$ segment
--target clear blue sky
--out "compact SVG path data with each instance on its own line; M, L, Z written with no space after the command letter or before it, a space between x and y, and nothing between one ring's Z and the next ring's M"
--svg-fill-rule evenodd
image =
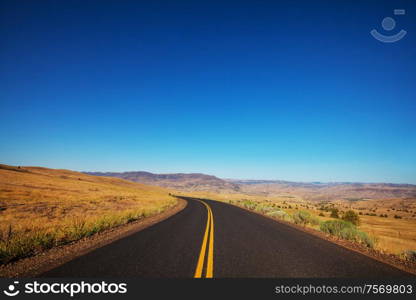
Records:
M152 1L32 1L2 1L0 5L0 112L0 162L15 165L32 165L90 171L112 171L145 170L153 172L201 172L228 178L279 179L307 181L350 181L416 183L416 1L410 1ZM389 15L398 23L392 34L404 28L408 33L403 40L392 44L381 43L370 36L370 30L375 29L385 34L380 22ZM393 16L394 8L406 8L406 16Z

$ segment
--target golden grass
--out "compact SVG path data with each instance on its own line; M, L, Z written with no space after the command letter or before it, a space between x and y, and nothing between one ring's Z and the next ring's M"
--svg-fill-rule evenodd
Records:
M0 165L0 264L24 256L30 255L38 251L81 238L111 227L127 223L146 216L158 213L176 204L177 200L166 189L148 186L115 178L91 176L76 172L35 167L15 167Z
M384 252L399 254L404 251L409 250L416 250L416 219L405 219L383 218L371 216L361 216L362 223L360 226L363 230L377 237L378 241L376 248Z

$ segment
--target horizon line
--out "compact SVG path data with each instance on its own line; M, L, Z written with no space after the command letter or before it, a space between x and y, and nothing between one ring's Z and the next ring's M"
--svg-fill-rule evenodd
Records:
M336 181L314 180L298 180L276 179L258 179L250 177L251 178L239 178L221 177L217 175L207 173L199 172L177 172L159 173L141 170L113 171L96 171L78 170L66 168L53 167L47 167L36 165L16 165L4 163L0 163L0 165L12 166L17 167L27 167L57 169L73 171L83 173L120 173L139 172L143 172L158 175L188 174L198 174L210 176L213 176L219 179L227 181L227 180L240 181L260 181L277 182L277 181L293 183L314 184L386 184L403 185L407 185L416 186L416 183L402 182L375 181L362 181L344 180Z

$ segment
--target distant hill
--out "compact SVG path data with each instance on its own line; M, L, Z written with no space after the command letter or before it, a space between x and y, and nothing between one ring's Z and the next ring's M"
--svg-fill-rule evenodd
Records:
M341 200L348 200L353 201L373 199L416 199L416 185L405 184L373 183L337 182L332 183L314 182L294 182L279 180L245 180L223 179L210 175L198 173L187 173L157 174L141 171L133 172L85 172L90 175L114 177L150 185L153 185L185 191L205 191L221 193L242 193L254 195L272 196L289 195L298 196L308 200L324 201Z
M121 197L124 201L121 208L129 208L130 205L135 206L142 201L144 202L150 199L153 203L153 198L164 199L173 199L169 194L169 190L158 187L150 186L116 178L103 178L69 170L57 169L51 169L42 167L14 166L0 164L0 211L4 210L4 206L10 206L10 209L23 207L27 209L27 207L38 201L45 205L48 201L59 202L59 205L70 205L72 202L81 203L86 206L90 200L99 203L107 201L113 202ZM51 209L59 211L59 207L56 206ZM81 212L85 213L85 207ZM17 204L10 205L16 201Z
M263 180L228 180L228 182L238 184L242 192L253 194L260 194L268 196L287 194L291 194L296 195L308 200L315 200L319 201L332 200L349 200L353 201L371 199L384 199L399 198L403 199L407 198L412 199L416 198L416 185L406 184L374 183L361 183L339 182L330 183L314 182L298 182Z
M123 172L119 173L115 172L85 172L86 174L98 176L116 177L145 184L153 185L187 191L201 191L224 192L235 192L239 191L240 187L239 185L219 178L214 176L198 173L189 173L157 174L141 171L135 171L133 172Z

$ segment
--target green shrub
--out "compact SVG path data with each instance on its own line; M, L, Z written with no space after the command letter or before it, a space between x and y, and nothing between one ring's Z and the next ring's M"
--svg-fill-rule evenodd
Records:
M309 224L316 226L320 226L321 222L322 221L318 220L320 219L312 215L309 220Z
M267 212L271 212L275 210L275 208L269 205L265 204L262 204L258 205L255 209L255 210L264 214L269 213Z
M265 214L271 217L275 218L289 222L293 222L293 220L291 216L287 213L283 211L279 210L273 210L275 211L268 212Z
M297 211L299 212L295 212L292 216L293 220L295 224L302 225L304 226L309 223L310 213L306 211Z
M375 243L375 240L369 237L365 232L359 231L355 225L349 222L342 220L329 220L321 223L320 228L321 231L331 235L337 236L337 237L348 240L361 243L368 247L373 248Z
M330 217L335 218L339 218L339 210L337 208L333 208L329 211L331 211Z
M242 206L247 209L251 210L255 210L258 204L258 203L248 200L243 200L241 203Z
M351 223L358 226L360 222L359 215L355 212L352 210L348 210L343 216L342 218L343 220Z
M296 212L292 215L293 221L296 224L306 226L307 224L314 225L319 225L320 223L319 219L316 217L311 215L309 212L305 211L299 211L297 212Z
M366 246L370 248L374 248L374 246L376 243L376 238L374 237L369 237L367 233L362 231L358 231L357 229L357 233L359 238L359 242L360 242Z
M341 231L350 228L354 227L355 226L351 223L341 220L330 220L322 223L321 224L320 229L321 231L332 235L339 236L340 236Z

